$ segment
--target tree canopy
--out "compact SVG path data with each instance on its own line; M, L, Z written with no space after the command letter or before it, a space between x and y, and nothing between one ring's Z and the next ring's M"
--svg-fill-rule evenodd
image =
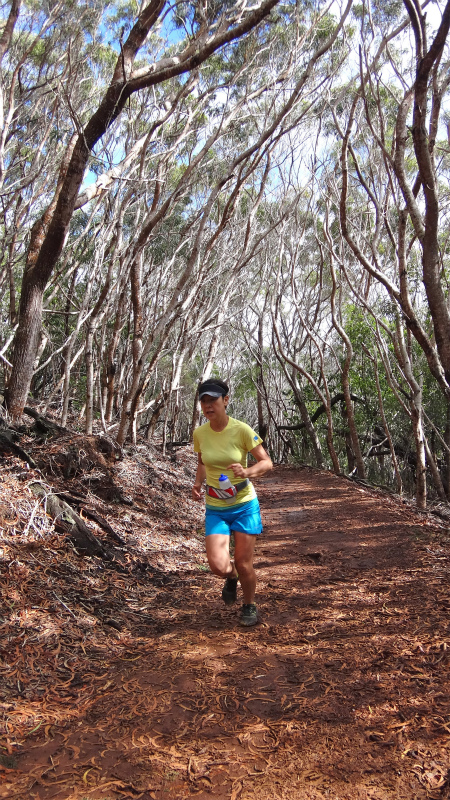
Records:
M450 2L299 2L275 0L211 2L45 2L15 0L2 6L0 45L0 134L1 262L0 350L5 406L10 421L17 424L31 400L43 414L50 408L63 426L76 415L88 434L100 429L122 444L156 436L167 442L188 441L200 419L196 384L212 374L225 376L232 384L231 413L258 427L276 461L295 459L410 493L423 508L428 498L447 503L450 495L450 335L448 218Z

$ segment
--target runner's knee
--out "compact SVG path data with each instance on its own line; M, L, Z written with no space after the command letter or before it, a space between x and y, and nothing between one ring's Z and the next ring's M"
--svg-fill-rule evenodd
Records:
M212 573L220 577L225 577L229 569L229 559L218 558L213 555L208 555L208 562Z
M240 559L238 555L235 559L235 564L237 571L240 576L244 576L252 574L253 570L253 564L252 559L245 558L241 558Z
M212 573L217 576L221 577L225 577L226 574L224 570L218 567L210 562L209 565Z

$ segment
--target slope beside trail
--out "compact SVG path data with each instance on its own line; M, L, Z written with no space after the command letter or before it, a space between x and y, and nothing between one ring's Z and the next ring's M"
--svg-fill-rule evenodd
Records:
M92 699L77 712L29 736L14 770L7 771L0 797L28 800L116 800L176 800L193 796L199 800L278 800L282 799L391 800L449 797L450 733L448 530L413 512L410 506L327 473L306 469L278 469L257 484L266 529L256 548L260 625L248 630L237 625L238 607L224 607L220 598L221 582L205 571L205 561L169 575L152 603L151 591L141 597L143 613L119 658L100 650L86 691Z

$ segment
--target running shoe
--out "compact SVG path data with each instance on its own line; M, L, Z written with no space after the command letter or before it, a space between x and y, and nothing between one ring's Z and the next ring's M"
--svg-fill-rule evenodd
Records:
M257 608L255 604L243 604L241 611L240 624L247 627L255 625L258 621Z
M222 598L226 605L231 605L235 603L237 598L237 588L238 578L228 577L225 582L224 586L222 590Z

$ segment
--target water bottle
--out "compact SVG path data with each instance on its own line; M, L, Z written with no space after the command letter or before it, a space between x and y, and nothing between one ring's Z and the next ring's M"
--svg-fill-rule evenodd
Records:
M235 496L233 488L233 485L227 475L221 474L219 478L219 488L224 491L230 494L230 499L224 501L230 503L234 501Z

